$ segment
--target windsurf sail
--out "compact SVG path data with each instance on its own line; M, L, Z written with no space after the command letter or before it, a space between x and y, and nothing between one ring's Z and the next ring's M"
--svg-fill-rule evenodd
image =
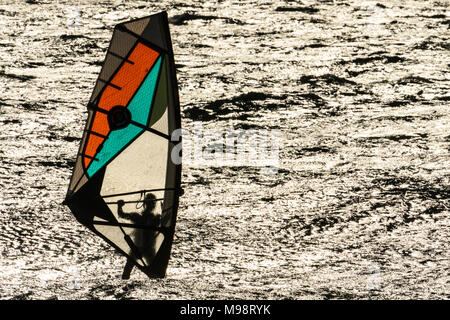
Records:
M174 60L166 11L157 14L119 24L115 27L104 62L88 104L88 115L65 201L77 220L103 239L125 256L150 277L164 277L169 260L176 220L180 191L181 169L180 160L173 162L171 156L176 144L179 151L181 138L171 142L172 133L181 127L180 110ZM124 212L134 212L135 219ZM158 219L146 218L147 214Z

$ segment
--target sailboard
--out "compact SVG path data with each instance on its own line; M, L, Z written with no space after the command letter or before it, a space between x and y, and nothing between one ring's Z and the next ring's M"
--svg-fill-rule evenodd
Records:
M115 26L110 44L99 75L88 103L88 116L64 203L68 206L77 220L108 243L151 278L165 277L171 250L181 189L181 161L172 161L172 153L178 154L181 158L181 136L175 141L170 140L174 131L181 128L180 108L173 52L168 24L167 13L163 11L157 14L121 23ZM131 219L131 212L136 217L145 217L141 219ZM147 214L159 219L145 219Z

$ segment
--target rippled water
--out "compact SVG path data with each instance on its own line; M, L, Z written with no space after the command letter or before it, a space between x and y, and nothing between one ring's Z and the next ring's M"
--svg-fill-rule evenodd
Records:
M247 298L264 299L345 299L450 298L449 141L449 1L440 1L178 1L150 4L143 1L103 1L95 5L82 1L0 1L0 252L0 299L134 298L149 299ZM103 61L114 24L167 9L177 66L184 128L191 129L200 122L205 130L260 129L280 132L279 167L276 173L240 163L232 165L184 163L183 171L184 194L181 204L172 255L166 280L149 280L136 270L129 282L119 280L125 260L75 221L68 209L62 205L87 113L86 104Z

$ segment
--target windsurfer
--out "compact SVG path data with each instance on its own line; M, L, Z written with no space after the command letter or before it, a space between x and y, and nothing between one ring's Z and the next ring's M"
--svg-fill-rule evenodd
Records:
M154 213L155 206L157 200L154 194L150 193L145 196L143 203L143 209L141 213L134 212L126 213L122 210L125 203L122 199L117 202L118 208L118 213L119 217L133 221L135 224L156 227L160 225L161 216Z
M158 233L157 231L150 229L142 228L143 227L159 227L161 223L161 215L154 212L157 199L154 194L150 193L145 196L143 203L143 209L141 213L135 212L126 213L122 210L125 203L122 199L117 202L118 208L118 214L120 218L130 220L141 228L136 228L133 237L136 245L140 252L132 254L135 256L140 256L144 252L152 258L154 254L153 249L148 247L151 241ZM123 279L129 279L133 266L133 260L128 257L122 276Z

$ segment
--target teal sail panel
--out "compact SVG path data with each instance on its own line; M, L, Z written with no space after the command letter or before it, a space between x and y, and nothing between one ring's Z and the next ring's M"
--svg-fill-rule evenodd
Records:
M145 126L147 123L149 114L150 114L153 98L156 86L161 65L161 57L159 57L157 61L148 75L144 81L142 85L128 106L128 110L131 112L132 120L136 122Z

